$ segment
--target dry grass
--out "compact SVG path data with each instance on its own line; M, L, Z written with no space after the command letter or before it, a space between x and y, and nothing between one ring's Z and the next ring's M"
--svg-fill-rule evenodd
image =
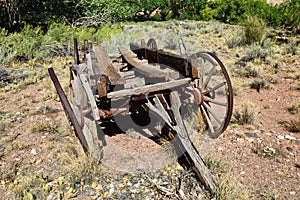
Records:
M299 114L296 118L296 119L288 121L284 121L280 123L287 129L287 130L291 132L296 133L300 132L300 116Z
M292 114L300 114L300 103L298 102L292 105L292 106L288 108L288 111Z
M248 189L243 185L237 181L231 178L227 177L228 178L223 179L219 185L216 194L214 198L217 200L233 200L237 199L242 200L249 200L250 198Z
M270 88L269 83L266 79L256 79L250 84L250 88L252 89L256 89L259 93L261 89L268 89Z
M256 105L249 101L246 101L246 102L239 106L233 113L233 123L235 123L241 125L248 124L252 124L257 117L258 114L257 107Z

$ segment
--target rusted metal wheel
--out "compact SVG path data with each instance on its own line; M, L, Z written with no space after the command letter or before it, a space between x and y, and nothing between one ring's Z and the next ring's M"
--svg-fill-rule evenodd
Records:
M147 47L150 48L154 49L158 49L158 46L156 41L154 40L156 39L150 38L147 43Z
M198 72L198 78L194 80L194 85L193 89L196 103L199 105L199 110L200 110L203 122L206 124L207 130L210 137L215 138L219 136L227 127L230 121L232 113L233 105L233 94L231 82L228 74L223 64L218 57L214 54L210 52L199 52L187 57L193 66L197 68Z

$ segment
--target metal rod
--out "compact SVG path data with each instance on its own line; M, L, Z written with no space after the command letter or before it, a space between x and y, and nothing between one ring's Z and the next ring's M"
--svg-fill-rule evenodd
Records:
M68 119L71 123L74 128L75 135L76 135L80 142L83 147L84 151L87 152L88 150L88 145L81 128L68 100L62 88L54 71L53 68L48 68L48 72L59 96L61 103L64 109L66 115Z

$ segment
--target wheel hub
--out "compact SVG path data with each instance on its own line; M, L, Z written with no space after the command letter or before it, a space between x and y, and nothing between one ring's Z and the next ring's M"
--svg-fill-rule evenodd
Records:
M193 87L193 91L195 98L197 104L199 105L203 104L204 100L204 94L202 90L198 87Z

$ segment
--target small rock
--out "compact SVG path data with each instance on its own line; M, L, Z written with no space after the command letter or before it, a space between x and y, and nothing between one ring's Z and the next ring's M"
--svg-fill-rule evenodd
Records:
M286 148L289 152L293 152L293 148L289 147L286 147Z
M247 174L243 171L239 173L241 174L239 175L243 175Z
M31 151L31 154L36 155L37 155L37 152L35 148L34 147Z
M285 137L281 135L277 135L277 139L282 140L286 139L285 138Z
M247 141L251 143L255 141L255 139L253 138L246 138Z
M255 133L251 133L247 132L246 131L245 136L250 137L258 138L258 135Z
M285 139L290 140L296 141L298 139L294 137L289 135L287 135L286 134Z
M36 163L37 165L41 163L42 161L42 159L40 159L36 161Z
M47 200L53 200L57 198L57 194L53 192L49 192L51 193L47 196Z
M290 191L290 195L295 195L297 193L294 191Z

